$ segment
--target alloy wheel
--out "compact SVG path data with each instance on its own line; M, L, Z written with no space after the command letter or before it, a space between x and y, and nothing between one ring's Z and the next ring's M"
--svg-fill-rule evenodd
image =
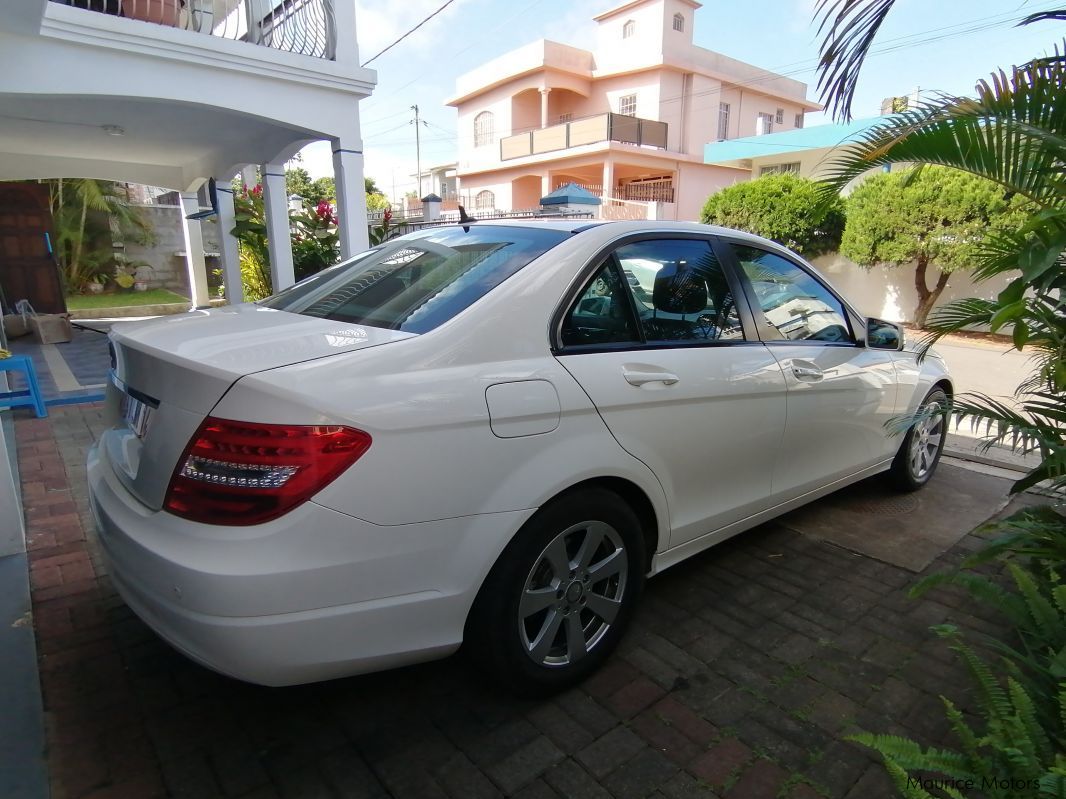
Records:
M620 612L628 575L628 557L622 537L614 527L602 521L584 521L567 528L554 537L536 559L527 577L518 606L518 624L521 642L527 655L538 665L560 667L575 663L585 657L604 637Z
M909 456L909 462L911 473L916 480L923 480L935 466L945 430L945 415L941 412L936 412L940 404L935 402L925 405L922 409L922 413L926 415L916 424L912 438Z

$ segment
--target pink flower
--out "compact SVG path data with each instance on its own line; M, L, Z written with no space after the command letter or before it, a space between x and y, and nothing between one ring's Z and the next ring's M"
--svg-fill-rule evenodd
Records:
M327 220L333 215L333 209L330 203L325 200L321 200L316 207L315 212L320 219Z
M262 195L263 191L263 187L261 183L258 183L251 191L252 195L257 197Z
M391 209L386 208L383 214L383 219L386 223L391 221L393 215Z

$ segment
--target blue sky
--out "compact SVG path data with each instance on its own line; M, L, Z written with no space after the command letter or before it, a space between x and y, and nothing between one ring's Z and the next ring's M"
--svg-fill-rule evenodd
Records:
M458 0L409 38L370 65L378 71L378 85L372 97L361 104L366 171L387 194L413 188L415 146L409 106L417 104L428 125L422 128L422 167L455 160L455 110L443 104L454 92L456 77L483 62L542 37L581 47L593 47L595 24L591 17L620 3L607 0ZM1057 4L1046 0L900 0L877 39L883 52L870 57L860 80L854 111L856 116L875 115L884 96L909 94L918 86L924 91L971 93L976 80L998 67L1008 67L1051 49L1063 28L1051 22L1018 29L1010 21ZM694 40L699 45L808 83L808 97L817 100L814 71L819 40L811 20L815 0L706 0L695 16ZM365 61L441 4L442 0L409 0L399 3L357 1L360 54ZM321 142L304 151L304 166L316 176L332 173L328 146ZM810 114L806 124L818 124L823 115Z

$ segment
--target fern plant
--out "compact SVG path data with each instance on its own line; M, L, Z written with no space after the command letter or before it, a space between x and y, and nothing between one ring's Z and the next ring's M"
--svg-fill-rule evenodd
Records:
M901 796L916 799L939 797L1066 797L1066 588L1060 576L1066 544L1066 520L1050 509L1029 509L987 528L1001 535L965 561L959 571L932 575L919 582L909 594L916 598L947 584L961 587L976 601L1000 611L1014 633L1008 640L983 635L981 643L995 655L1002 677L964 641L957 628L947 624L932 628L963 661L975 687L973 709L981 722L977 729L950 700L942 697L950 727L958 744L957 749L927 748L902 737L861 733L851 739L879 752ZM1005 559L1008 584L972 570L995 559Z
M951 648L964 661L976 687L977 708L983 724L976 730L952 701L942 697L952 732L959 743L958 749L924 748L914 741L897 736L860 733L849 738L880 753L888 772L901 796L911 799L933 799L946 796L955 799L978 795L993 799L1017 799L1036 796L1066 799L1066 757L1063 740L1047 730L1038 709L1039 703L1014 676L1008 676L1002 684L987 663L962 641L957 630L949 626L935 628L939 635L951 641ZM1061 722L1066 718L1066 685L1064 681L1050 698L1053 702L1051 709Z

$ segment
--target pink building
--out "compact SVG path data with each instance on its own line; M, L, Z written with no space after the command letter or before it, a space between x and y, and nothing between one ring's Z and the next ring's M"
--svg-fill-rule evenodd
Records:
M707 196L719 188L750 178L748 168L704 164L703 147L710 142L802 127L804 112L821 108L806 98L806 85L692 44L695 11L702 6L693 0L633 0L597 16L597 43L593 51L542 39L506 54L460 77L451 104L458 110L460 196L476 210L514 210L538 207L540 197L571 181L607 199L603 214L610 216L695 220Z

